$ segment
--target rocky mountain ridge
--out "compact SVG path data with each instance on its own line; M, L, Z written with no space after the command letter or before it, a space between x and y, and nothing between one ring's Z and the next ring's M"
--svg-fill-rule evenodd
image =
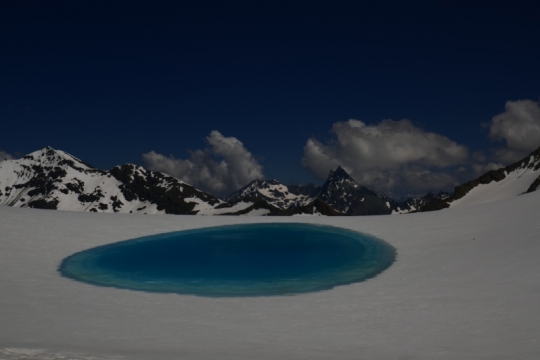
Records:
M288 186L283 184L276 180L255 180L246 185L223 200L228 202L232 202L249 199L261 199L278 208L283 210L306 205L312 202L316 197L321 188L311 184L304 186Z
M456 187L453 194L444 198L432 201L420 207L418 211L430 211L445 209L443 208L466 206L495 201L510 197L517 196L535 191L540 188L540 148L539 148L523 159L505 167L490 171L477 178Z
M326 206L334 209L336 214L343 215L379 215L395 213L404 213L417 209L407 202L403 203L362 186L355 182L343 168L339 167L330 172L326 181L321 187L311 184L303 186L297 185L286 185L274 180L255 180L226 198L225 201L251 201L258 199L281 209L290 211L312 203L317 199L319 205L326 204ZM411 198L409 202L418 206Z
M153 214L200 215L339 215L335 210L320 201L298 192L294 201L289 204L295 206L284 206L279 201L275 204L262 198L236 199L225 201L202 191L178 179L160 172L149 171L138 165L126 164L114 167L108 171L100 170L69 154L48 146L16 160L7 160L0 162L0 205L8 206L75 211L131 213Z
M476 179L456 187L454 193L430 193L418 199L409 199L401 202L360 185L341 167L331 171L324 185L285 185L276 180L255 180L224 199L220 199L171 176L162 173L149 171L137 165L129 164L114 167L108 171L100 170L65 152L47 147L15 160L0 161L0 205L76 211L158 214L239 215L370 215L399 214L422 211L428 211L492 201L533 191L540 188L540 148L522 160L506 167L488 172Z
M78 211L159 214L216 214L237 211L249 206L251 204L237 204L235 208L222 207L217 210L218 205L226 205L223 201L175 178L161 173L149 171L137 165L127 164L115 167L108 171L99 170L71 155L62 151L47 147L15 160L7 160L0 163L0 204L9 206Z

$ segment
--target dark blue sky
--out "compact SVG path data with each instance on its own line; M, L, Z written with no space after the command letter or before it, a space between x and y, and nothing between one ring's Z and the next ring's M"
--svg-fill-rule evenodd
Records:
M316 179L301 164L304 145L311 136L326 142L333 124L355 118L374 125L384 119L408 119L426 131L437 133L467 147L471 152L492 147L483 124L504 111L505 101L527 99L538 101L540 94L540 11L535 2L387 1L265 1L185 1L2 1L0 3L0 110L2 134L0 148L9 153L27 153L47 145L65 150L103 169L127 162L141 163L141 154L151 151L180 158L189 158L188 150L205 148L205 138L213 130L238 138L263 166L265 175L286 182L307 182Z

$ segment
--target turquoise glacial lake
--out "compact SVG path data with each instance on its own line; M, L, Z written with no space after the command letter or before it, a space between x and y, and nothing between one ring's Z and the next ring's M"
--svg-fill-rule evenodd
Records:
M96 285L151 292L173 293L217 297L290 295L331 289L336 286L360 282L375 276L389 267L396 258L396 250L384 241L358 232L335 227L294 223L270 223L213 227L160 234L110 244L93 248L71 255L62 261L58 271L65 277Z

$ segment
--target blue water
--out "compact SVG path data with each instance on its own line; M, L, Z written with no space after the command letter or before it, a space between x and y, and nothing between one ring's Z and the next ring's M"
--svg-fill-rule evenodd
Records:
M395 249L381 240L356 232L334 227L304 224L271 223L267 224L232 225L160 234L106 245L79 252L63 260L59 268L60 273L66 277L96 285L154 292L166 292L204 296L254 296L295 294L329 289L335 286L354 283L373 277L390 266L396 257Z

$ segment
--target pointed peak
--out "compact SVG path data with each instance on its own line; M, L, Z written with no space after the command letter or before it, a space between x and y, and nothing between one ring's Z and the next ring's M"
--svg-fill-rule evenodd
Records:
M262 179L254 179L256 180L252 180L251 182L244 186L245 187L243 188L248 187L252 185L259 185L265 183L266 180Z
M23 157L22 159L41 162L42 163L59 164L62 162L70 166L78 168L90 169L94 169L93 166L77 158L72 155L61 150L57 150L49 146L45 147L28 154Z
M331 170L328 178L336 178L349 179L353 181L354 181L350 175L340 166L339 166L335 169L337 170Z
M45 146L45 147L38 151L43 153L44 154L57 154L58 152L57 150L50 146Z
M37 159L38 158L50 156L55 156L53 155L58 154L58 151L53 148L49 146L47 146L26 155L25 158L33 158Z

